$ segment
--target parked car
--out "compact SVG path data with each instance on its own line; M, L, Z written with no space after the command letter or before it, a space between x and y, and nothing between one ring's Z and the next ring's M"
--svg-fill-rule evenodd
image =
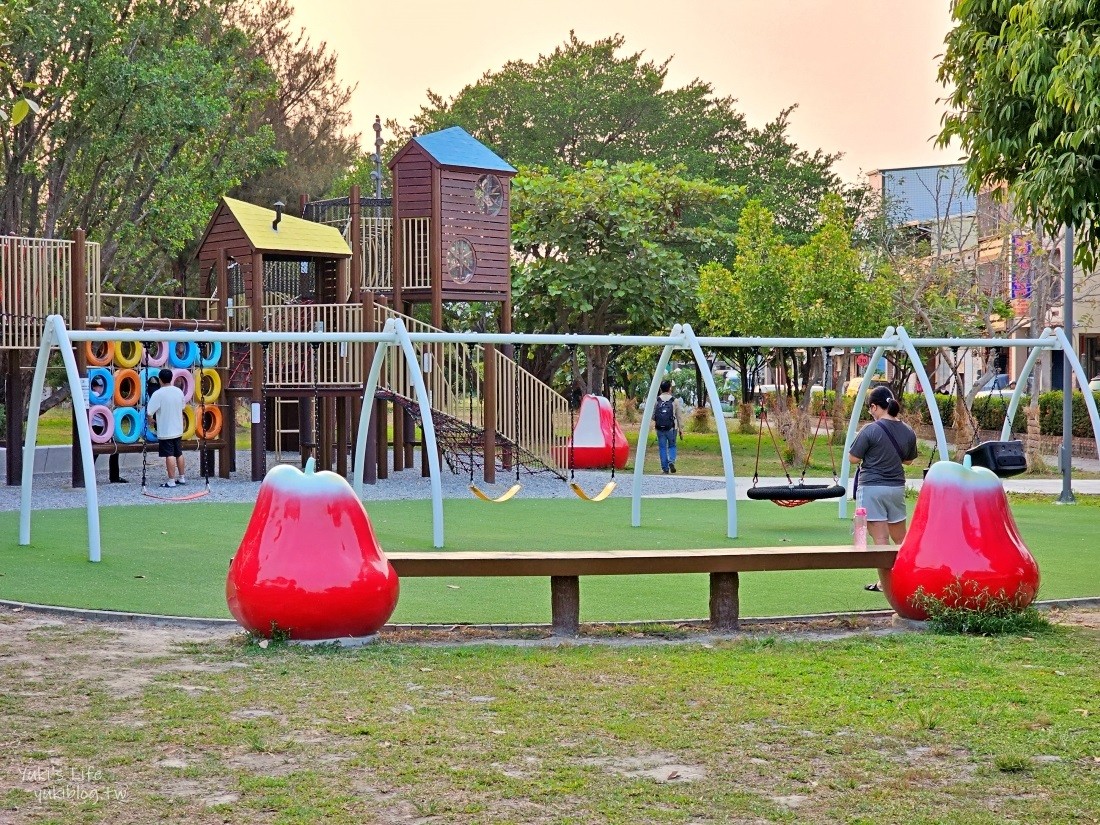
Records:
M1090 391L1096 393L1100 392L1100 374L1091 379L1088 386L1089 386Z
M994 397L1003 397L1007 400L1011 395L1017 383L1006 374L999 374L990 379L975 395L975 399L993 396Z

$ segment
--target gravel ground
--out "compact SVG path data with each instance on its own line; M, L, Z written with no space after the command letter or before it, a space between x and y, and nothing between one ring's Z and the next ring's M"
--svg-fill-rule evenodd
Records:
M165 502L141 495L141 456L132 454L120 457L120 473L129 483L109 484L107 461L101 457L96 463L99 506L164 504ZM40 473L34 477L32 504L34 510L80 508L86 505L85 489L72 487L70 473ZM430 479L422 477L418 469L390 473L390 477L364 488L365 501L380 500L431 499ZM210 493L204 500L215 502L254 502L260 484L249 479L250 453L241 450L237 458L238 471L228 480L215 477L210 479ZM723 488L722 479L658 475L644 476L643 496L679 494ZM548 473L520 474L524 498L572 498L573 494L565 482ZM157 487L164 479L163 463L153 455L146 469L150 493L179 496L201 491L204 487L202 478L189 473L189 486L173 490L162 490ZM444 464L441 475L442 494L444 498L470 498L468 475L454 475ZM611 477L608 471L577 471L576 479L584 489L592 494L599 492ZM0 511L18 510L20 505L20 487L2 485L0 489ZM498 472L498 484L490 486L479 483L479 487L490 494L500 494L511 486L515 477ZM619 485L612 495L619 497L631 497L632 473L620 473L615 477ZM275 454L268 454L268 467L275 466Z

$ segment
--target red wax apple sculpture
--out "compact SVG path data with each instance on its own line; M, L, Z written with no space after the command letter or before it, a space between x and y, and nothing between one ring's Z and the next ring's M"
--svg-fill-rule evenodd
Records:
M397 574L382 552L362 503L344 478L330 471L315 472L311 457L304 473L289 465L279 465L268 472L260 488L257 501L240 546L229 567L226 588L228 607L239 623L249 631L269 637L274 631L287 632L292 639L312 640L367 636L378 631L390 617L397 603L399 588Z
M911 602L917 590L952 607L978 607L990 597L1007 599L1021 611L1035 599L1040 579L1037 563L1020 537L999 477L985 467L972 467L969 455L961 463L938 461L929 470L920 491L909 530L898 551L893 569L880 572L884 592L898 615L919 621L928 618L925 609Z

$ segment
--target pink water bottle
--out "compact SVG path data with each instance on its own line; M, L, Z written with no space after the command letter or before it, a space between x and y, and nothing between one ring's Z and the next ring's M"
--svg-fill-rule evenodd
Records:
M866 550L867 546L868 529L867 524L867 510L863 507L857 507L855 511L853 523L853 541L854 545L857 550Z

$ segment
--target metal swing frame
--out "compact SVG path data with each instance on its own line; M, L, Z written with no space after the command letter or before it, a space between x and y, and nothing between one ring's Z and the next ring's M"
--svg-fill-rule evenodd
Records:
M940 338L911 339L903 328L887 327L883 334L875 337L799 338L697 337L689 325L675 324L667 334L646 336L558 334L409 332L398 319L389 319L381 332L246 332L159 330L68 330L64 316L52 315L45 319L32 382L23 451L19 530L19 546L30 545L35 452L49 356L55 347L60 351L71 391L85 487L89 561L98 562L101 557L99 512L89 422L72 344L87 341L219 341L223 343L304 342L376 344L375 354L364 389L351 486L363 497L365 454L374 397L385 357L394 346L410 365L418 361L412 342L576 345L601 344L662 348L646 399L633 474L631 525L641 526L641 500L646 440L659 386L673 351L689 351L700 370L712 407L720 410L720 399L702 347L770 347L774 346L875 347L875 359L888 349L906 352L913 363L931 418L941 459L951 458L936 402L916 347L968 346L973 347L1005 346L1030 348L1031 352L1011 400L1002 437L1006 438L1027 378L1041 349L1060 350L1082 387L1090 380L1063 329L1045 329L1038 339ZM410 372L422 416L425 446L431 482L433 547L443 547L443 518L441 473L430 397L419 369ZM736 489L729 440L723 416L716 416L726 487L726 537L737 538ZM858 390L844 448L849 449L858 425L858 413L869 390L871 375L866 372ZM1091 392L1083 394L1100 452L1100 415ZM845 487L849 479L847 462L842 462L840 484ZM846 519L847 498L840 499L837 518Z

